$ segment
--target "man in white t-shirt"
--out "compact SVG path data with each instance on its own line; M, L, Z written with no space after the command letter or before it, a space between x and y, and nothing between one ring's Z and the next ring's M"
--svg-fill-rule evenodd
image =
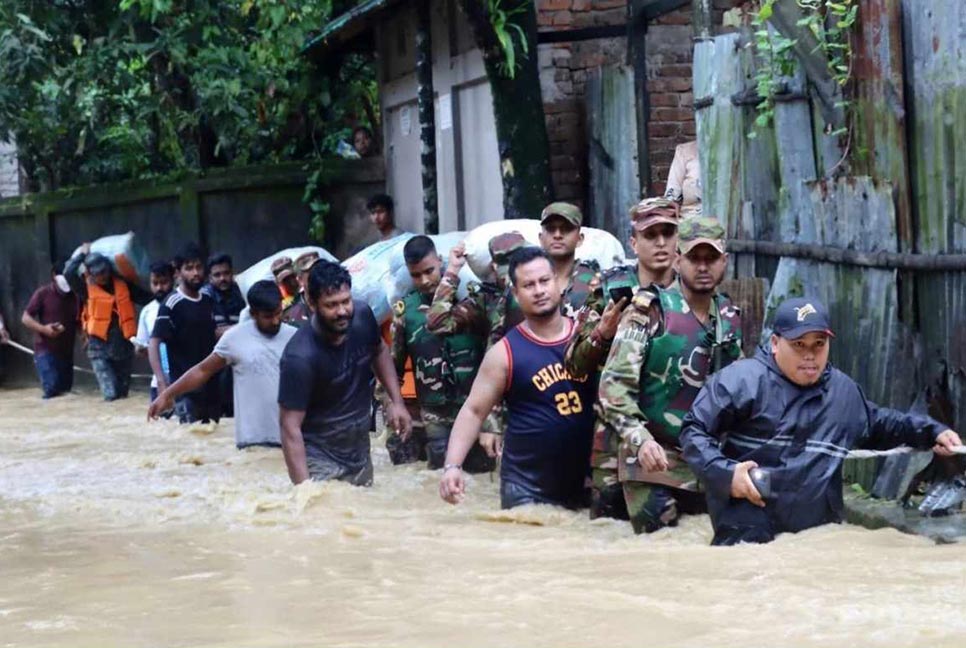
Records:
M150 404L148 415L150 420L173 407L175 397L198 389L225 367L231 366L234 374L233 396L234 400L236 445L240 449L252 445L280 447L279 411L277 401L279 385L279 363L282 353L297 329L282 322L281 292L273 281L258 281L250 288L247 295L251 318L229 329L218 341L212 353L166 389Z
M150 268L150 289L155 299L143 307L139 315L137 334L132 340L138 354L145 355L150 343L150 339L158 313L161 304L174 288L174 268L169 262L161 261L152 264ZM166 345L162 344L160 348L161 361L164 374L169 376L169 371ZM156 376L152 376L150 387L150 401L156 400L158 393L158 384Z

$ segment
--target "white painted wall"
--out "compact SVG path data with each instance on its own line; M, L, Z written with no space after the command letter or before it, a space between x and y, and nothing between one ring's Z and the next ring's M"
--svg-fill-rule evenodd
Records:
M16 149L14 144L10 143L0 142L0 198L19 195L19 166L16 155Z
M438 199L441 232L470 228L483 222L502 219L502 188L491 94L480 52L474 46L468 24L452 0L435 0L432 8ZM405 229L421 232L423 225L419 124L416 105L415 42L416 19L413 8L404 5L382 22L377 30L377 49L380 59L380 97L382 108L388 190L396 202L397 224Z

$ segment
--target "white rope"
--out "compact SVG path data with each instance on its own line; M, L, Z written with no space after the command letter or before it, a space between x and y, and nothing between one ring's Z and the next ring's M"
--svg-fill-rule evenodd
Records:
M17 350L32 356L36 353L31 349L16 342L11 339L5 343ZM85 367L74 366L73 369L86 374L96 375L94 371ZM150 379L154 376L150 374L132 374L130 377L140 379Z
M925 452L928 450L922 450L905 446L901 446L887 450L867 450L865 449L853 450L849 452L847 458L861 459L888 456L904 454L915 452ZM966 455L966 446L959 446L952 449L953 454L960 455Z

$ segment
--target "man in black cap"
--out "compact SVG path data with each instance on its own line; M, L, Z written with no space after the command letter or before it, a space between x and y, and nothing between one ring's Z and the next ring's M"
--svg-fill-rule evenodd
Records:
M727 545L742 542L770 542L779 532L794 532L841 520L843 507L841 465L853 448L888 449L903 445L932 450L944 457L961 451L962 443L957 433L931 418L880 407L868 401L855 381L828 363L830 343L833 337L827 310L817 299L798 298L786 301L777 308L772 337L762 344L754 358L739 361L714 374L700 391L682 425L681 442L684 457L697 476L705 483L709 508L715 533L712 544Z

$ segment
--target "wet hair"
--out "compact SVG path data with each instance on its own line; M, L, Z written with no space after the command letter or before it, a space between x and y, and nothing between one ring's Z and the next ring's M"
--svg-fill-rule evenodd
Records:
M163 277L173 278L174 273L174 269L171 262L167 261L154 261L150 267L150 274Z
M206 263L206 270L210 273L211 269L216 265L228 264L230 270L233 266L232 257L225 253L218 253L209 257Z
M175 267L179 269L183 268L186 263L193 261L198 261L204 263L205 259L205 255L201 249L196 243L191 242L184 245L174 258Z
M384 194L376 194L369 199L367 203L367 210L371 212L375 210L378 207L384 207L388 212L393 212L394 208L394 202L391 196Z
M265 280L260 280L253 284L247 293L247 300L249 307L252 312L259 311L257 312L271 313L275 312L281 304L282 296L277 284L273 281Z
M418 264L430 254L438 254L432 239L425 235L417 235L408 240L404 246L403 251L404 260L407 265Z
M550 257L542 248L534 246L526 246L516 250L510 255L509 259L508 274L512 284L516 286L516 270L519 266L524 265L541 258L546 260L552 267L553 263Z
M310 299L315 302L324 294L335 292L345 287L351 288L351 276L347 270L338 263L325 260L320 260L313 265L309 273L308 290Z

